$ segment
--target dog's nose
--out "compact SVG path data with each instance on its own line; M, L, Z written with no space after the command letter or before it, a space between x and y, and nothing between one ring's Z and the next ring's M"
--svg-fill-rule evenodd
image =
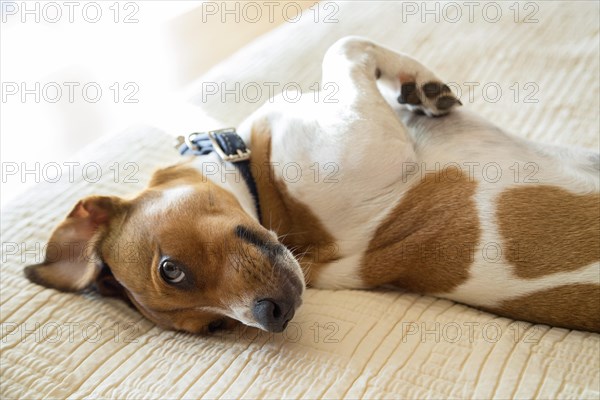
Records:
M281 301L277 301L273 299L262 299L255 302L253 310L253 314L257 322L263 326L266 330L274 332L281 332L286 328L288 323L294 317L294 309L292 305L286 302Z

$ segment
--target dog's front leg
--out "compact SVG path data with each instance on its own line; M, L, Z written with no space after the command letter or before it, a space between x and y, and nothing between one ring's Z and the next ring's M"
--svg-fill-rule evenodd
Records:
M368 104L382 97L381 88L384 95L392 94L386 98L387 102L393 104L397 102L406 106L409 110L422 112L430 116L439 116L449 113L455 106L462 105L449 88L429 69L413 58L405 54L396 52L362 38L350 36L339 40L327 50L323 63L323 82L335 82L339 85L340 97L346 101L355 102L360 102L363 107L369 108Z
M393 108L399 103L414 111L419 111L432 116L439 116L449 112L460 103L447 86L430 70L414 59L404 54L398 53L359 37L347 37L339 40L330 47L325 55L322 66L322 86L334 84L338 91L335 104L320 104L322 111L317 121L328 133L332 133L336 146L342 144L345 150L342 159L344 167L356 178L366 174L362 166L377 160L387 179L377 180L381 188L402 177L402 166L417 161L413 140ZM380 89L393 95L386 98Z
M432 116L448 113L459 102L435 74L414 59L360 38L350 37L339 40L327 52L323 61L322 85L336 85L338 101L334 104L320 104L317 120L322 136L318 140L327 145L330 154L335 154L339 172L339 183L335 187L335 196L322 196L323 190L314 190L324 198L316 196L308 199L306 186L300 194L307 203L312 205L336 239L336 260L323 260L312 268L311 281L312 286L327 288L361 288L366 286L361 277L360 265L371 236L390 206L396 203L405 190L405 166L418 161L413 139L393 108L399 102L414 110L420 110ZM383 97L378 82L389 92L394 93L390 100Z

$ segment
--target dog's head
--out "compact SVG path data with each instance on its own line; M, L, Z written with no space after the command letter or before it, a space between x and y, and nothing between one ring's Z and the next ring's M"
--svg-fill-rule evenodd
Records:
M101 294L126 298L145 316L162 327L193 332L203 332L234 325L236 320L248 325L271 331L283 331L300 303L305 284L300 267L290 251L281 244L274 233L266 229L244 211L235 197L226 190L207 180L194 169L178 166L157 171L147 189L130 201L115 197L88 197L81 200L51 235L44 262L26 267L25 275L35 283L65 291L78 291L95 284Z

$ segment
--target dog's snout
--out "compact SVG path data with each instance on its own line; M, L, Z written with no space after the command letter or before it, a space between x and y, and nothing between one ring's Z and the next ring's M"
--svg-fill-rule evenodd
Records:
M273 332L281 332L286 328L288 323L294 317L294 308L292 304L283 301L279 301L272 299L261 299L255 302L253 309L253 314L257 322L261 324L266 329Z

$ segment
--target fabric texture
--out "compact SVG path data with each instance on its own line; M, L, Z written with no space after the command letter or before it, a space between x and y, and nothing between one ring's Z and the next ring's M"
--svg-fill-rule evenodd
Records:
M445 300L395 291L339 291L309 290L295 318L283 335L236 331L209 337L162 330L120 301L102 298L90 291L80 294L62 293L31 284L23 276L23 266L40 261L49 234L80 198L90 194L130 195L143 188L154 168L179 161L171 136L152 127L136 127L90 146L73 160L80 163L72 182L42 183L2 210L1 323L1 370L0 395L4 398L323 398L598 398L600 394L600 335L514 321ZM451 82L464 82L497 83L504 93L497 102L487 101L493 96L475 89L472 100L463 92L462 103L509 131L532 139L559 144L572 144L599 148L599 83L598 2L537 3L536 23L515 22L508 3L502 5L503 17L496 23L487 22L476 12L471 23L465 9L459 22L421 23L421 15L411 16L399 2L337 3L334 23L316 23L313 12L262 37L207 73L193 88L195 103L225 126L234 126L261 103L226 101L201 94L203 82L249 83L296 82L306 89L319 80L320 61L327 47L343 35L358 34L414 56ZM321 4L321 20L333 10ZM519 97L509 88L517 82Z

